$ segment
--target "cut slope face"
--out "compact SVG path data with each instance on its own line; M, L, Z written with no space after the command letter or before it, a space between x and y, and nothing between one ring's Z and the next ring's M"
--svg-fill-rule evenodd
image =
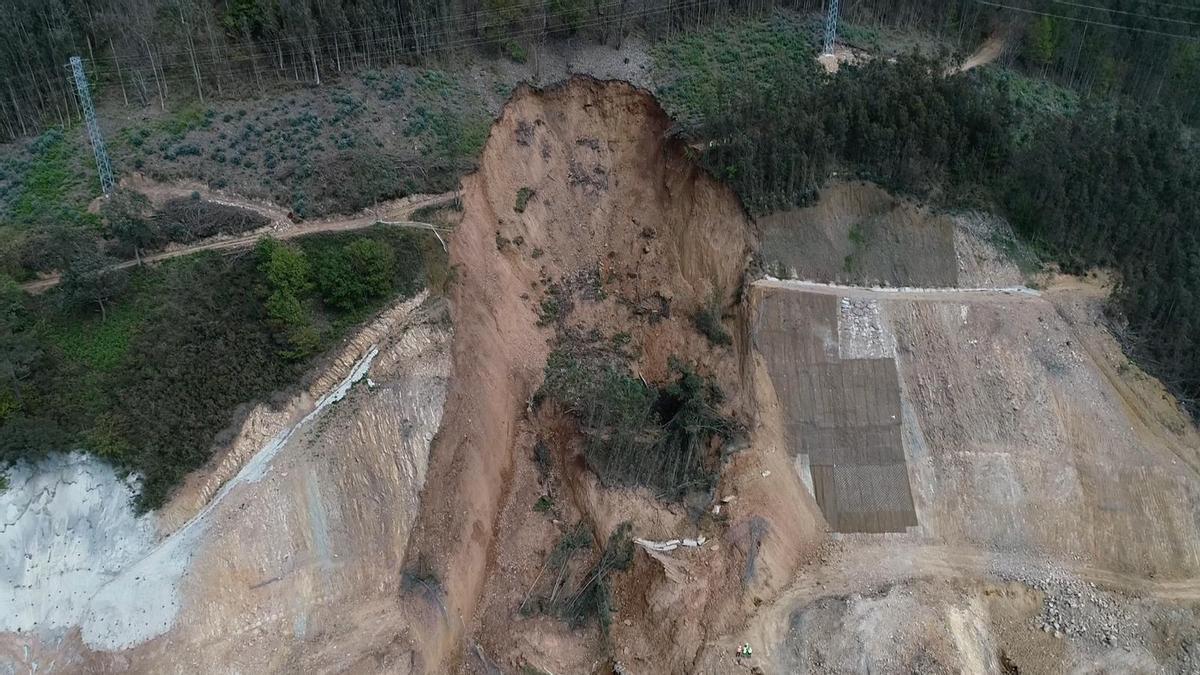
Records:
M870 300L763 287L759 292L754 330L755 346L764 356L770 377L785 415L788 445L801 476L816 498L831 528L840 532L900 532L917 525L901 437L901 413L894 338L881 324L878 304Z
M894 449L909 470L895 479L906 487L911 480L920 533L952 544L1072 559L1117 572L1189 577L1200 573L1200 528L1192 516L1200 506L1200 482L1194 465L1196 436L1185 426L1173 431L1142 420L1138 409L1098 360L1105 349L1090 323L1069 323L1067 311L1033 292L967 290L879 291L793 282L759 282L755 287L756 345L766 356L771 378L786 411L791 451L811 463L816 488L816 466L831 457L852 464L885 465L860 457L878 446ZM883 357L892 365L889 377L872 387L856 387L856 375L825 376L811 365L849 357L869 361ZM847 436L844 421L860 417L867 432ZM897 435L877 438L894 427Z
M1195 633L1196 598L1200 596L1200 475L1196 468L1200 437L1155 381L1135 373L1099 320L1101 296L1053 286L1043 294L1013 289L869 289L800 282L759 281L754 286L755 344L766 355L767 373L781 403L791 453L814 458L862 403L840 397L852 381L812 376L812 364L855 353L861 360L891 349L896 402L882 386L864 398L874 411L895 409L906 475L895 480L910 490L918 526L886 537L846 536L828 564L810 567L775 606L756 617L743 639L762 644L780 671L803 672L820 663L838 670L995 672L1008 663L1024 672L1186 672L1194 661L1173 635ZM875 442L868 434L832 449L833 460L854 465ZM816 491L831 524L841 529L841 506ZM893 636L886 650L876 649L879 633ZM871 308L864 314L844 311L858 304ZM834 429L822 428L827 414Z
M957 285L954 219L929 208L895 196L871 183L834 180L821 190L815 205L772 214L761 219L763 234L763 255L768 268L779 275L828 282L940 287Z
M663 540L682 535L671 527L691 527L683 513L643 492L600 487L574 454L572 434L536 412L533 402L552 346L565 332L627 342L637 354L630 367L647 383L664 383L671 377L670 361L676 356L714 378L726 395L726 412L749 423L755 395L736 297L754 244L753 231L736 197L685 158L682 146L667 138L670 121L651 95L624 83L577 78L547 91L518 90L492 129L477 173L464 180L464 216L452 242L451 259L458 276L453 292L454 374L442 429L434 449L420 517L408 555L409 565L421 564L440 584L438 602L414 602L413 643L420 669L438 673L451 663L478 662L481 652L515 670L524 654L555 654L546 669L570 673L589 668L597 650L552 648L540 642L561 633L552 622L518 614L550 547L576 519L587 524L598 547L620 521L634 522L634 536ZM627 646L632 659L657 654L685 669L705 630L737 621L741 593L721 596L735 608L721 616L706 616L705 594L743 576L744 555L731 546L681 562L697 580L689 594L674 586L647 598L659 583L636 584L634 577L663 579L662 565L639 555L627 589L619 579L615 594L649 609L613 627L613 640ZM759 560L755 583L782 583L806 547L820 537L821 519L783 456L756 455L778 447L760 443L722 472L722 486L733 486L765 465L774 466L778 484L774 501L733 508L733 524L757 516L765 525L746 538ZM532 457L536 438L545 435L559 458L562 522L529 512L539 493ZM735 336L733 347L715 348L691 325L690 314L711 300L719 306ZM559 638L572 643L595 638L591 631ZM659 639L678 646L665 654Z
M402 559L424 477L428 451L440 418L449 364L443 304L422 305L424 295L393 307L362 332L374 339L359 349L350 344L351 365L330 367L340 378L301 421L278 430L192 519L155 542L155 515L133 520L126 486L111 475L72 460L56 471L62 479L18 486L39 491L31 508L6 515L20 526L1 531L0 562L7 581L25 587L4 589L25 606L41 597L43 606L28 606L8 617L0 635L0 672L63 670L67 672L329 672L349 669L394 640ZM30 564L32 555L41 559L52 553L53 564ZM19 494L5 493L9 505Z

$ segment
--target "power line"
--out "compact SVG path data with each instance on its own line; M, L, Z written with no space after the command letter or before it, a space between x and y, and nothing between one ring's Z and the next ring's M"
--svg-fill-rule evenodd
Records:
M1167 32L1144 28L1136 27L1056 14L1032 9L1012 6L986 0L973 0L978 4L1029 14L1067 20L1097 26L1158 35L1194 41L1200 41L1200 37L1191 35Z
M1173 3L1156 1L1157 0L1136 0L1141 3L1155 6L1159 6L1187 11L1200 12L1200 6L1193 6L1181 5Z
M1200 26L1200 22L1158 16L1123 10L1108 8L1065 0L1049 0L1053 3L1081 8L1132 16L1150 20L1154 20L1189 25Z

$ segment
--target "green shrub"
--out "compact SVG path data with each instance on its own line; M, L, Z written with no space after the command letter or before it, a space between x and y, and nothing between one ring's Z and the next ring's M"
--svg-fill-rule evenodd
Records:
M329 305L343 311L359 310L387 294L391 290L396 272L395 252L384 243L369 239L359 239L346 245L336 252L322 260L317 273L317 280L322 300Z
M722 324L719 302L714 301L708 303L693 314L692 319L695 326L714 346L727 346L732 344L732 337Z
M320 336L314 325L313 316L305 301L313 287L311 267L303 251L268 238L260 241L257 249L260 271L266 279L269 292L264 304L270 323L279 339L285 346L280 353L286 358L293 360L302 359L316 350L320 342Z
M514 211L518 213L523 213L529 201L536 193L532 188L527 187L523 187L518 190L514 207Z

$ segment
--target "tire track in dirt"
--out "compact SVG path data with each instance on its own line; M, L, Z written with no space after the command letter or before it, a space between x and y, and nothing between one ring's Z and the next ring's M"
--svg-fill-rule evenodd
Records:
M183 247L141 257L141 263L153 263L206 251L232 251L251 247L261 238L268 235L278 239L289 239L316 233L351 231L381 223L392 226L431 231L439 235L450 231L431 224L407 220L413 213L422 208L447 204L460 197L458 190L434 195L415 195L391 202L378 209L370 208L353 216L296 223L291 220L286 212L273 205L223 194L219 195L196 189L187 184L173 185L152 184L137 188L148 194L155 203L170 199L187 197L198 191L205 200L228 206L245 209L266 217L272 225L235 237L214 237ZM23 290L33 295L43 292L61 283L61 272L20 285ZM140 264L137 260L126 260L112 267L112 270L126 269Z

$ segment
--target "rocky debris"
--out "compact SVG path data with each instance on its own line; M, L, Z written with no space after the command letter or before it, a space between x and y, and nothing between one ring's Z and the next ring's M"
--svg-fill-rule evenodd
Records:
M1097 587L1095 583L1081 580L1065 570L1049 566L1042 570L1001 568L992 570L996 575L1006 580L1017 581L1043 593L1043 605L1039 614L1031 619L1031 626L1058 639L1071 638L1106 647L1113 646L1131 648L1138 642L1142 626L1138 616L1145 616L1137 599Z
M1053 632L1056 638L1066 636L1095 640L1109 646L1130 639L1138 627L1135 617L1123 604L1110 597L1109 593L1096 589L1094 584L1080 585L1048 587L1042 614L1033 621L1045 632Z
M865 298L841 297L839 305L838 332L839 358L845 359L894 357L896 352L896 339L884 326L881 317L879 304L876 300Z

